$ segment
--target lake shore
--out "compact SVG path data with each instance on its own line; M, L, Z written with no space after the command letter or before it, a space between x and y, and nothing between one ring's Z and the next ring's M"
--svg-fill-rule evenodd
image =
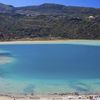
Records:
M90 95L78 95L80 96L76 95L48 95L44 96L38 95L39 96L35 95L33 96L27 95L29 96L23 95L8 95L4 94L6 95L0 95L0 100L71 100L69 99L74 100L91 100L89 99ZM74 44L83 45L87 45L100 46L100 40L50 40L46 41L42 40L44 41L12 41L0 42L0 45L7 45L20 44L18 45L23 44L30 44L28 45L33 44ZM96 96L99 96L97 97L99 98L95 100L100 100L100 99L99 95L97 95ZM94 96L95 98L95 95L93 95L91 96Z
M100 100L100 96L98 95L32 95L34 96L28 95L0 95L0 100Z
M0 45L6 45L4 44L8 45L11 44L9 45L14 44L74 44L85 45L89 45L100 46L100 40L35 40L33 41L2 41L1 40Z

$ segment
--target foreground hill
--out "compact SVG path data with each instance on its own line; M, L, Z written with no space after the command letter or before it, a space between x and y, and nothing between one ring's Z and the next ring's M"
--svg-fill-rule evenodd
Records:
M0 4L0 40L7 40L26 39L100 39L100 9L91 8L79 7L66 6L57 4L44 4L37 6L16 7L14 7L10 5Z

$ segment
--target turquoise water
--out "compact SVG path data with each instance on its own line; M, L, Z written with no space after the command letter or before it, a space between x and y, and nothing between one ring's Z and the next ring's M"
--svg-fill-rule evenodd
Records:
M71 44L28 44L20 45L17 44L13 45L0 45L0 93L33 93L31 92L38 93L42 93L69 92L92 93L99 92L100 92L100 46L95 46Z

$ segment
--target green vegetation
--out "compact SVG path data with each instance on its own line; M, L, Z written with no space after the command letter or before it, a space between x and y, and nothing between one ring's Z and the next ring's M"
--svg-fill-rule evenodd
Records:
M67 7L62 5L52 4L44 4L39 6L35 6L21 7L17 8L12 6L1 4L0 5L0 40L4 41L7 40L26 39L100 39L100 9L91 8L77 7L73 7L69 6Z

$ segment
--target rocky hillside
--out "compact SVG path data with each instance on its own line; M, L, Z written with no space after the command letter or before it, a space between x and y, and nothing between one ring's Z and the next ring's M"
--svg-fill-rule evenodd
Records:
M0 40L4 41L7 40L26 39L100 39L100 9L93 8L77 7L67 6L56 4L44 4L37 6L16 7L14 7L10 5L0 4Z

